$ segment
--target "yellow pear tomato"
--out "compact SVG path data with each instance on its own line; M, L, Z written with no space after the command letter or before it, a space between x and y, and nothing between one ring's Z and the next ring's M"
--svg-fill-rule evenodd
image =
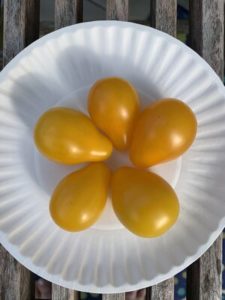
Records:
M108 186L110 178L110 172L104 163L92 163L84 168L72 173L67 176L58 184L53 193L50 203L50 212L53 219L58 226L68 231L80 231L89 227L95 223L103 211L107 198Z
M175 192L167 182L159 176L153 173L143 170L126 167L119 168L121 169L116 170L112 177L112 202L115 213L123 225L132 232L137 235L143 237L156 237L161 235L167 231L176 221L179 213L179 206L178 199Z
M133 128L133 126L139 110L139 100L137 92L129 82L123 79L115 77L110 77L97 81L90 90L88 97L88 108L91 116L97 127L103 131L111 140L117 150L126 150L129 144Z
M136 123L129 153L131 161L138 167L147 167L174 159L184 153L191 145L196 137L197 127L197 121L195 116L191 109L183 102L177 99L161 99L149 105L140 115Z
M49 110L41 116L36 125L34 132L34 137L36 145L40 152L48 158L58 163L73 164L87 162L101 161L106 159L112 154L112 144L107 137L101 134L90 119L83 113L70 108L58 107Z

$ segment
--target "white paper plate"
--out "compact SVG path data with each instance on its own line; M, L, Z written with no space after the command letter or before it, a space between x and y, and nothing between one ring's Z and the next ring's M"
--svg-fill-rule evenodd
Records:
M4 247L19 261L34 272L53 282L72 289L92 292L111 293L133 290L156 284L180 271L202 255L220 233L225 224L225 90L220 80L208 65L195 53L179 41L159 31L143 26L125 22L104 21L81 24L65 28L43 37L23 51L7 65L0 76L0 239ZM39 116L50 107L61 104L74 107L86 111L86 96L89 87L98 79L107 76L120 76L130 80L140 93L143 107L153 99L164 97L178 97L189 105L196 114L199 127L196 141L192 147L181 159L154 169L175 186L180 200L181 210L178 222L170 231L161 237L153 239L138 238L122 227L113 213L109 202L101 219L92 229L79 233L67 233L56 226L49 216L48 205L51 192L60 178L78 167L66 167L49 162L36 151L32 137L33 127ZM114 168L127 161L126 157L115 153L110 163Z

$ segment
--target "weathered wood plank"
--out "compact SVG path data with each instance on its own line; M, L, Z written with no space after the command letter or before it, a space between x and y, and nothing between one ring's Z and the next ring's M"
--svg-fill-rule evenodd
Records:
M80 22L82 22L83 16L83 0L55 0L55 29L59 29L63 27L67 26ZM75 300L79 299L79 293L75 291L66 288L53 284L52 285L52 300Z
M57 29L77 23L82 21L83 17L83 0L55 0L55 29ZM67 289L63 287L53 284L52 285L52 300L77 300L79 297L79 293L75 291Z
M128 21L129 7L128 9L129 4L129 0L107 0L106 3L106 19L111 20L117 20L124 21ZM116 294L103 294L102 297L103 300L125 300L125 293L120 293Z
M128 21L129 11L129 0L107 0L106 5L106 19L111 20L117 20L124 21Z
M204 255L198 260L188 267L187 272L187 300L220 300L222 296L222 235L216 241Z
M177 0L152 0L151 3L151 26L155 28L165 32L173 36L176 36L177 26Z
M4 0L4 14L3 37L3 65L5 65L18 53L25 47L25 21L26 9L25 0L17 0L19 1L11 0Z
M224 68L223 62L224 54L224 4L222 0L190 0L190 39L191 47L202 56L208 62L222 79Z
M38 9L38 5L37 0L5 0L4 3L3 50L3 64L5 65L29 43L36 39L38 36L38 29L39 17L32 19ZM34 298L34 282L30 271L19 263L0 245L0 299L9 300L29 300ZM29 24L29 29L26 29L26 24Z
M20 264L0 245L0 299L5 300L27 300L34 299L34 283L32 279L32 276L29 270L28 270Z
M117 20L124 21L128 21L129 9L129 0L107 0L106 3L106 19L111 20ZM116 294L103 294L102 297L103 300L125 300L125 293L120 293Z
M57 29L74 24L80 22L82 22L83 16L83 0L55 0L55 29Z
M165 32L173 36L176 36L177 28L177 0L151 0L151 26L155 28ZM147 292L146 299L151 300L170 300L174 299L174 278L170 279L165 281L148 289L147 288Z
M52 285L52 300L78 300L79 298L79 293L75 291L67 289L57 285L53 284Z
M4 13L3 36L3 65L5 65L19 52L26 46L33 41L38 38L39 32L39 0L4 0Z
M83 0L55 0L55 29L59 29L63 27L67 26L80 22L82 22L83 16ZM52 300L75 300L79 299L79 293L76 291L71 290L54 284L52 284Z
M224 56L224 4L222 0L190 0L190 41L192 48L200 54L212 67L221 78L223 78ZM187 271L187 299L190 300L212 300L221 299L222 287L222 234L217 240L203 256L189 267Z
M118 294L103 294L102 296L102 300L125 300L125 293L122 293Z
M147 289L146 300L173 300L174 298L174 278L172 278L157 284L159 285L152 286L152 287Z

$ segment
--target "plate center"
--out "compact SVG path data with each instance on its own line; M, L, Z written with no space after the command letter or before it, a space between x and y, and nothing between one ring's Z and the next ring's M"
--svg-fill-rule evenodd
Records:
M80 169L87 164L71 165L72 166L58 164L48 160L44 157L35 149L35 163L36 177L40 186L47 193L49 200L52 193L58 182L64 177L70 173ZM178 180L181 168L181 157L179 159L153 167L149 169L161 176L174 187L175 187ZM74 108L88 114L86 107L87 105L87 96L90 86L83 88L75 91L54 105L57 106L62 106ZM106 206L99 220L94 224L93 228L101 230L111 230L123 228L123 226L117 218L112 208L110 196L109 195ZM118 151L114 150L111 157L106 162L110 169L114 170L122 166L133 166L129 159L127 153L122 153ZM140 91L139 93L142 103L146 103L146 97Z

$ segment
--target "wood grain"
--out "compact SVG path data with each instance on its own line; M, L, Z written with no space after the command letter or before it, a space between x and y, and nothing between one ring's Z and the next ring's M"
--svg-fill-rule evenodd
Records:
M187 300L220 300L222 296L222 234L205 254L198 260L188 267L187 272Z
M102 296L102 300L125 300L125 293L122 293L118 294L103 294Z
M223 79L224 57L224 4L222 0L190 0L190 41L192 48L200 54L212 67L219 76ZM212 300L221 299L222 287L222 234L217 240L203 256L189 267L187 271L187 299L190 300Z
M176 36L177 28L177 0L151 0L151 26L155 28L165 32L173 36ZM146 298L148 300L170 300L174 299L174 278L169 279L152 287L147 289L147 293Z
M58 29L67 26L77 23L82 22L83 16L83 0L55 0L55 29Z
M117 20L124 21L128 21L129 7L128 9L129 4L129 1L127 0L107 0L106 3L106 19L111 20ZM116 294L103 294L102 297L103 300L125 300L125 293L120 293Z
M152 0L151 3L151 26L155 28L165 32L173 36L176 36L177 26L177 0Z
M124 21L128 21L129 11L129 0L107 0L106 5L106 19L111 20L117 20Z
M29 300L34 298L34 283L32 279L32 276L29 270L28 270L20 264L0 245L0 300Z
M5 65L18 53L26 46L33 41L38 38L39 32L39 0L4 0L4 13L3 36L3 65Z
M55 0L55 29L57 29L74 24L80 22L82 22L83 16L83 0ZM76 291L71 290L54 284L52 284L52 300L75 300L79 299L79 293Z
M67 289L57 285L53 284L52 285L52 300L78 300L79 298L79 293L75 291Z
M159 285L152 286L152 287L147 289L147 291L146 300L173 300L174 298L174 278L172 278L157 284Z
M35 14L39 12L37 0L5 0L4 3L3 50L3 64L5 65L29 43L35 40L38 36L39 28L38 30L39 17L33 18ZM30 271L19 263L0 245L0 299L5 300L29 300L34 298L34 283ZM29 22L29 29L25 28Z
M223 77L224 65L223 66L224 50L224 4L222 0L190 0L190 39L191 47L201 55L212 67L221 78Z
M4 5L4 13L3 36L3 65L5 65L18 53L25 47L25 19L26 9L25 0L17 0L19 1L11 0L5 0Z

